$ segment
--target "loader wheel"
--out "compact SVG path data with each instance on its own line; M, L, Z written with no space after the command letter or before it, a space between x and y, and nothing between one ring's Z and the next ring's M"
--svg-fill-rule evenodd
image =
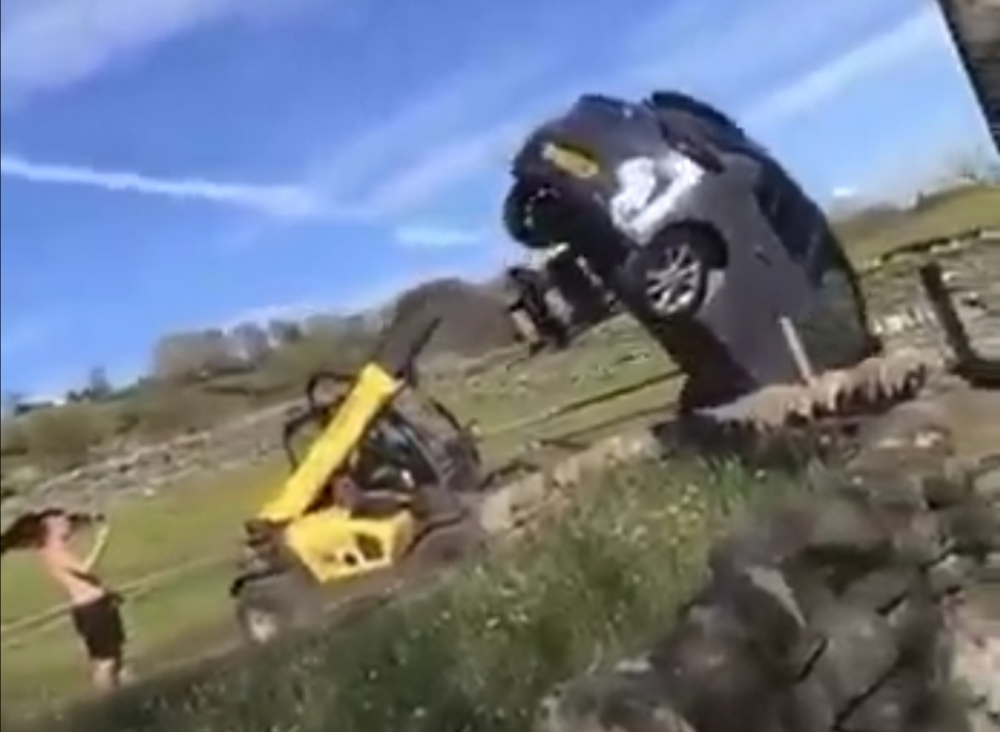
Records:
M290 573L282 573L264 577L249 579L242 584L235 597L237 619L245 640L253 644L264 644L289 631L311 625L318 621L322 615L322 605L317 590L301 578Z

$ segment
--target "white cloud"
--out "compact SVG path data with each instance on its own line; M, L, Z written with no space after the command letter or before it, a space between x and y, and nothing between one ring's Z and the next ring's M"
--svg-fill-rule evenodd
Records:
M383 116L385 121L371 126L317 158L301 176L303 189L323 193L326 217L370 222L396 218L447 188L464 175L479 171L489 156L484 151L497 151L497 138L511 125L476 127L476 119L487 119L499 111L495 108L528 81L537 77L551 60L547 52L534 53L520 48L518 54L464 67L429 90L421 92ZM241 251L270 233L274 221L255 221L243 227L228 245L234 251Z
M50 322L39 319L27 319L3 327L0 337L0 356L5 358L40 346L47 340L52 331Z
M37 94L65 87L93 77L120 61L135 58L155 47L196 27L233 18L270 18L276 13L286 13L302 4L301 0L4 0L0 36L0 79L2 83L5 111Z
M356 287L339 291L334 299L327 295L261 305L244 309L212 323L203 324L199 327L217 327L230 328L249 322L264 324L273 320L303 320L318 314L352 314L388 304L407 289L434 279L467 276L451 267L431 265L392 274L378 280L355 283Z
M734 16L730 15L725 20L721 20L719 9L710 2L672 2L660 4L660 11L642 18L620 41L624 59L623 66L631 68L644 68L651 58L663 58L665 50L673 44L665 43L665 39L684 39L682 46L690 50L692 41L697 41L696 34L703 32L706 28L719 28L720 22L725 23ZM743 14L745 6L741 4L731 9L735 15Z
M363 287L358 287L355 291L346 293L338 299L340 312L358 312L391 304L396 298L410 288L432 280L475 276L475 273L457 271L455 267L439 266L425 266L388 276L384 279L366 283Z
M121 55L134 54L148 47L166 40L196 25L222 17L237 4L234 0L75 0L23 0L12 4L13 8L4 13L4 25L0 38L0 76L4 92L22 96L62 87L95 75Z
M277 218L380 219L415 206L484 164L512 136L510 121L484 131L475 127L475 119L486 119L500 110L495 107L541 73L551 59L546 49L537 53L521 49L507 58L492 58L489 63L466 65L432 89L420 93L383 117L386 121L369 127L308 166L298 185L266 185L210 180L198 177L179 179L155 178L133 170L105 170L88 166L35 161L6 153L0 159L3 175L39 183L88 186L108 191L200 200L246 208ZM2 59L4 94L10 89L35 92L66 85L100 72L118 56L154 45L199 24L236 13L236 0L179 0L162 4L157 0L36 0L13 0L14 11L8 11L5 1ZM37 54L38 47L58 47L61 53ZM272 4L276 0L245 0L253 6ZM146 14L145 5L154 4L158 11ZM268 228L262 223L262 229L249 235L254 239Z
M764 0L756 3L730 4L725 14L712 10L712 2L692 3L703 7L698 11L684 8L689 3L679 3L673 11L668 10L659 20L659 50L649 37L644 44L649 50L644 57L635 57L612 84L641 91L679 84L695 93L757 86L766 75L797 66L818 48L854 37L884 23L887 12L897 11L904 14L911 5L909 0L883 0L876 4L867 0L840 0L836 2L804 3L799 0ZM678 39L678 43L663 43L664 38Z
M496 126L476 131L429 151L409 166L400 169L382 185L376 188L361 204L364 209L378 216L391 216L411 209L434 198L438 194L481 170L489 163L495 163L498 169L502 169L505 155L514 145L530 124L528 116L520 116L516 119L509 119Z
M398 227L395 231L395 240L404 247L435 249L443 249L467 246L481 242L486 234L484 230L468 229L448 226L417 224L409 224Z
M316 314L331 310L331 304L323 302L322 298L305 298L289 302L275 303L248 308L237 312L223 320L220 327L228 329L246 323L266 324L276 320L288 320L299 321Z
M740 117L756 125L774 124L797 116L836 96L860 80L907 62L919 54L948 42L939 12L935 6L929 5L887 30L867 39L833 60L796 79L793 83L760 100Z
M195 199L240 206L279 218L361 219L392 222L408 217L421 206L488 169L500 174L521 133L584 89L629 93L678 84L697 93L705 84L712 88L753 88L764 76L793 67L807 49L855 36L880 18L871 0L842 0L836 3L804 4L799 0L767 0L762 4L734 9L721 21L706 3L682 2L652 20L663 32L650 35L648 22L637 23L617 64L609 64L608 73L564 79L550 92L523 95L526 83L541 78L553 58L549 49L535 53L521 49L509 57L464 66L435 88L421 92L373 125L308 165L298 185L260 185L194 179L157 179L132 171L106 171L74 166L39 164L13 156L3 157L3 174L41 182L97 186L106 190ZM64 83L101 70L118 55L152 45L188 28L235 13L236 0L13 0L13 7L26 8L3 26L4 81L31 78L38 89L45 78ZM758 123L768 123L794 116L877 69L910 57L934 39L933 6L759 101L747 113ZM33 61L23 38L58 38L61 32L73 41L44 75L45 64ZM61 24L69 17L90 21L73 33ZM269 6L278 0L238 0L254 6ZM268 222L247 237L254 240L268 231ZM903 0L886 0L890 5L902 7ZM662 44L665 35L680 42ZM795 34L776 30L795 27ZM722 48L733 58L720 58ZM8 48L7 36L17 41Z
M477 127L478 120L489 119L500 112L496 107L523 85L543 72L548 62L547 55L521 51L517 55L491 59L487 62L464 67L431 89L425 90L384 115L384 121L368 126L364 131L342 143L310 166L305 176L310 188L321 189L337 199L371 198L364 191L374 183L377 190L379 179L410 167L417 161L449 151L456 145L455 140L482 133ZM352 208L366 208L365 203Z
M407 164L397 164L383 182L358 201L358 206L372 216L390 217L406 214L490 168L501 173L521 134L585 90L637 95L676 84L696 93L722 89L753 89L765 78L797 66L815 48L855 38L862 31L885 24L887 11L866 0L844 0L816 5L796 0L767 0L762 3L737 7L722 20L709 3L680 2L652 20L657 33L650 33L650 22L637 23L635 32L623 39L623 58L605 72L569 78L544 94L527 97L494 121L427 149L423 154ZM860 52L848 46L826 72L827 78L840 75L846 85L857 77L848 76L856 66L872 69L905 44L920 43L931 37L927 17L921 17L916 31L907 26L898 40L876 38L877 50L864 50L860 61L854 57ZM823 80L801 79L754 109L767 111L773 105L779 114L793 113L811 86L814 96ZM890 0L889 16L894 9L905 8L905 0ZM460 96L450 100L462 110L466 106ZM775 32L779 28L797 28L796 33ZM667 37L678 39L677 43L663 43ZM933 6L919 16L934 14ZM901 32L894 27L886 36Z
M298 218L321 215L326 210L325 204L310 191L294 185L261 185L221 182L198 179L168 179L151 177L130 171L109 171L80 166L34 162L17 156L2 154L0 158L0 172L3 176L41 184L84 186L108 191L207 201L252 209L269 215L290 218Z

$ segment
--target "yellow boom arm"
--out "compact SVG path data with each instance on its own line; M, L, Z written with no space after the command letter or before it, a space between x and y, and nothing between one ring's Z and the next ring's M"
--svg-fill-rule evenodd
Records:
M280 491L260 511L259 518L275 522L288 521L299 517L307 511L330 476L347 461L380 410L392 399L403 384L375 362L370 362L360 372L346 397L337 410L333 418L311 445L305 457L285 482Z

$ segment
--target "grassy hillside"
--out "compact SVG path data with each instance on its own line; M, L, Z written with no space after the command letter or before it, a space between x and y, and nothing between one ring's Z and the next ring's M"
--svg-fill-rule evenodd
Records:
M868 212L863 212L837 224L836 228L848 247L851 255L858 263L870 260L916 240L950 236L971 227L1000 228L1000 186L970 185L929 195L918 200L912 209L879 208Z
M128 595L127 616L133 631L134 662L139 673L149 674L198 654L207 646L232 641L236 630L226 589L234 571L232 562L244 519L252 515L267 496L276 491L287 469L278 458L264 465L227 471L163 488L151 497L110 504L107 511L115 529L101 571ZM547 355L511 371L500 366L460 383L442 377L427 384L465 419L477 421L485 433L483 446L488 462L499 465L521 453L525 443L548 436L615 431L627 423L662 415L677 386L671 382L651 386L634 394L534 424L524 420L570 402L642 381L670 369L670 364L635 328L613 326L592 334L573 351ZM59 600L56 591L39 572L32 556L6 556L0 580L0 616L4 624L0 662L0 697L4 704L31 706L87 690L75 637L65 617L58 612L49 619L44 612Z
M75 709L62 725L46 725L46 729L73 732L170 732L181 729L205 732L373 732L437 732L470 728L482 732L526 732L540 696L575 670L610 660L648 640L697 579L708 542L733 516L797 490L798 483L775 476L751 477L736 468L709 469L700 464L643 462L610 473L593 475L575 494L573 503L555 520L542 521L529 537L481 564L463 570L440 586L345 627L232 660L225 664L140 685L109 706Z

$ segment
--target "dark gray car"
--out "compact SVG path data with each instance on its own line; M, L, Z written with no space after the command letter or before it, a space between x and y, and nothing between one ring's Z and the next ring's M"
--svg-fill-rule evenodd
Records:
M642 323L689 376L683 405L691 408L715 404L767 384L792 382L801 376L801 364L787 344L788 324L799 335L810 363L820 370L853 364L876 349L855 274L822 211L784 168L734 122L711 106L681 93L659 92L638 104L598 95L583 95L564 113L537 127L517 153L512 168L514 183L505 203L505 223L512 237L528 248L546 248L565 243Z

